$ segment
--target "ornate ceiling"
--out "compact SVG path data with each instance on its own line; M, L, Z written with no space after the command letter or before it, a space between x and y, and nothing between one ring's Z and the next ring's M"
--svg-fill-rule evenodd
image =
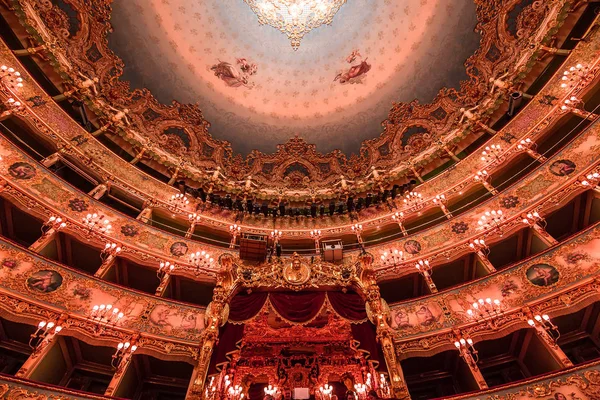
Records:
M354 182L349 189L358 194L374 186L389 186L423 169L438 166L448 159L449 148L459 152L481 134L492 113L529 70L539 55L539 45L549 42L549 32L562 13L556 2L536 2L529 0L464 1L453 3L439 1L403 2L403 8L390 1L377 1L367 7L363 0L350 1L342 7L331 26L323 26L306 35L299 50L293 52L287 37L270 26L260 26L244 0L191 4L176 0L146 3L105 0L63 0L56 3L35 3L46 28L41 31L45 40L55 43L58 55L55 63L82 100L123 140L118 143L134 154L143 148L147 157L167 168L166 176L175 172L180 179L187 177L206 189L236 193L252 191L260 198L335 197L334 185L343 187L342 174ZM259 146L276 146L276 152L254 150L244 157L242 153ZM94 88L81 86L93 81ZM463 106L473 111L463 114ZM354 153L350 157L338 149ZM327 154L322 151L338 147Z
M317 146L319 152L328 152L340 148L345 154L358 153L362 142L379 136L383 131L381 124L386 118L394 101L409 102L416 99L423 103L431 102L442 87L459 87L460 80L466 80L465 61L478 49L481 36L473 31L477 23L475 5L472 0L422 0L390 1L350 0L337 13L331 26L323 26L306 35L297 51L293 50L286 35L267 25L260 26L256 16L243 0L189 2L185 0L115 0L112 5L111 23L115 31L109 35L109 46L125 63L123 79L131 82L132 88L148 88L161 103L168 104L174 99L182 103L197 103L211 126L208 130L214 138L231 142L234 153L248 154L254 149L270 153L296 135Z

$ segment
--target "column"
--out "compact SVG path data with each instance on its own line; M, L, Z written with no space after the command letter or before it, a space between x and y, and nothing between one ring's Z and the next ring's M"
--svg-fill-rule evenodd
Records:
M542 45L538 48L543 51L549 54L554 55L568 56L571 52L571 50L561 49Z
M141 221L144 223L148 223L151 219L153 210L152 205L147 205L140 213L136 218L136 219Z
M32 47L25 49L23 49L13 50L13 54L18 57L28 56L33 55L41 51L47 50L45 45L39 45L41 46Z
M48 168L52 166L57 163L60 159L60 153L56 152L41 160L40 163L46 167Z
M550 355L554 358L561 367L561 368L565 368L572 367L573 364L563 351L557 344L554 340L546 331L543 327L538 324L535 324L534 328L537 335L541 340L545 348L549 351Z
M98 278L103 279L112 266L114 265L116 261L116 257L112 255L108 255L96 272L94 276Z
M416 177L419 181L421 183L425 182L424 181L420 174L417 171L415 167L411 165L411 170Z
M190 226L186 232L185 237L186 238L191 238L193 234L197 223L196 219L192 219L190 223Z
M559 242L549 234L539 223L534 223L536 224L532 225L534 235L547 246L550 247L555 245Z
M141 160L145 153L147 149L146 147L143 147L140 151L135 157L135 158L130 161L130 164L135 165Z
M460 160L455 154L455 153L450 150L447 145L443 145L443 148L447 153L454 161L459 162Z
M204 386L208 371L208 368L214 347L215 346L218 334L218 329L211 329L207 328L205 332L205 336L200 349L200 353L198 358L198 362L194 368L186 396L186 400L201 400L203 397Z
M460 348L459 351L462 357L469 369L480 390L488 389L488 386L480 370L479 369L475 360L472 356L472 354L463 347Z
M34 252L39 253L48 245L55 240L57 235L58 231L52 228L47 230L44 234L31 245L30 245L28 249Z
M165 291L169 284L171 280L171 274L168 273L164 273L161 278L160 283L156 290L155 295L159 297L163 297Z
M44 358L57 343L59 339L58 339L56 330L52 329L45 337L35 348L28 358L17 372L15 375L16 377L28 379L32 374L36 368ZM60 326L64 324L67 316L62 314L57 321L55 326Z
M167 184L170 185L174 184L178 176L180 170L180 166L178 166L175 170L173 174L169 180Z
M109 187L109 185L105 183L102 183L97 186L88 193L90 196L97 200L99 200L108 191Z
M370 321L376 324L377 335L377 339L380 343L383 351L386 364L390 378L391 391L394 398L401 399L408 399L410 398L401 367L396 355L393 339L393 329L388 325L387 321L391 318L382 305L380 293L372 268L372 257L368 255L360 257L364 272L360 278L360 285L366 297L366 302L368 305L375 321Z
M232 258L224 257L221 261L222 268L222 272L217 275L217 283L213 292L213 299L210 305L210 314L206 316L208 322L204 332L199 351L198 363L195 366L186 397L187 400L202 400L204 388L212 353L218 339L219 327L225 324L223 312L232 287L231 286L232 279L228 279L226 285L226 275L230 274Z
M106 396L113 396L118 388L121 384L125 376L125 374L132 362L133 352L126 352L118 365L116 370L104 394Z
M95 131L90 134L95 137L96 137L100 136L106 132L110 126L110 124L105 124L105 125L101 127Z
M480 250L475 253L476 257L476 262L479 262L488 273L493 273L497 271L495 267L492 264L484 253Z
M481 182L483 185L491 194L496 195L498 194L498 192L490 183L485 180L481 180Z

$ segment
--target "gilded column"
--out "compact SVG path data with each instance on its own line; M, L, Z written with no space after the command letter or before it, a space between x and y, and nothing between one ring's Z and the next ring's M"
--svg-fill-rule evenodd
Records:
M210 362L214 348L218 340L219 329L226 321L228 317L228 306L227 301L229 289L225 283L225 274L219 273L217 279L217 284L213 293L213 299L206 310L207 314L207 325L203 334L199 351L198 361L194 369L191 381L186 396L186 400L198 400L202 399L206 379ZM226 270L228 269L226 263L230 261L228 258L222 265Z
M387 305L380 295L380 291L375 279L372 268L372 255L366 254L361 257L361 262L364 270L360 279L360 284L366 296L366 303L367 313L371 322L376 325L377 339L381 345L390 379L391 389L393 397L399 399L408 399L410 398L401 367L396 355L393 337L393 330L388 323L391 317Z

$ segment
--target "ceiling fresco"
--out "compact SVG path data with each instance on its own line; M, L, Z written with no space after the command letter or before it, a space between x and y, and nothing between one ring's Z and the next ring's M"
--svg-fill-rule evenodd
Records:
M132 88L148 88L161 103L168 104L173 100L183 103L197 103L210 124L209 132L217 139L230 141L234 153L247 154L254 149L270 153L296 135L317 146L319 153L339 149L347 154L358 153L362 142L379 136L383 131L381 124L387 117L393 102L409 102L417 98L421 103L431 102L442 87L459 87L460 81L467 79L464 63L480 45L480 35L474 31L477 21L475 3L471 0L349 0L336 15L331 26L317 28L305 36L299 49L294 52L286 35L267 25L260 26L256 16L243 0L209 0L192 2L184 0L114 0L111 23L114 30L109 36L109 47L125 62L123 80L130 81Z

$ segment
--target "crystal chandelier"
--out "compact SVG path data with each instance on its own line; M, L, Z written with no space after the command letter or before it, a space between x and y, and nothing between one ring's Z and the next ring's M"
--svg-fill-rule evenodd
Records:
M250 6L252 10L257 16L260 24L267 24L279 30L287 35L294 50L299 48L301 39L310 31L324 24L331 24L334 17L346 0L243 0Z

